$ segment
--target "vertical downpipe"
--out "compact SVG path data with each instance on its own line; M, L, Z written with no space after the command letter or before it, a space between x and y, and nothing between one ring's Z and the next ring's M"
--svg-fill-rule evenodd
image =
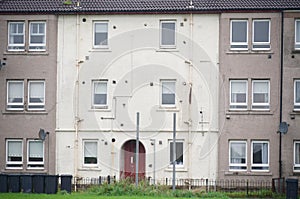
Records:
M79 69L80 65L79 56L79 42L80 30L79 15L77 12L76 19L76 73L75 92L75 97L74 102L75 100L75 132L74 159L74 172L75 180L78 176L78 152L78 139L79 121L80 123L79 114ZM76 193L77 189L77 182L75 182L75 186L74 188Z
M188 126L188 165L187 167L188 171L189 187L189 191L191 188L191 183L190 179L191 175L191 149L192 145L191 140L191 131L192 123L191 112L192 94L192 89L193 83L192 76L193 52L193 15L191 12L190 17L190 42L191 40L190 47L190 51L189 70L189 94L188 113L188 119L189 117Z
M284 14L282 10L281 13L281 46L280 65L280 121L279 121L281 124L282 120L282 104L283 82L283 53L284 45L283 47L284 40L283 42L284 28ZM283 177L282 176L282 134L283 133L279 132L279 178Z

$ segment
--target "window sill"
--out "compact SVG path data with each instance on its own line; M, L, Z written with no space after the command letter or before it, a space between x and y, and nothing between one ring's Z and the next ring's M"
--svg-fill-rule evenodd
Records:
M176 173L177 172L187 172L188 170L183 166L175 166ZM172 172L173 171L173 167L171 166L167 166L169 167L164 170L167 172Z
M227 171L229 172L225 172L225 176L272 176L273 174L271 172L267 171L256 171L258 172L250 171L252 172L246 171Z
M179 112L179 109L175 106L159 106L159 109L158 107L157 112Z
M155 51L158 52L179 52L179 51L176 47L172 48L171 47L169 48L165 47L164 49L164 47L161 47Z
M271 50L248 50L250 49L246 50L238 50L230 49L230 50L225 53L228 54L269 54L267 55L272 54L273 54L275 53Z
M271 112L268 108L268 110L228 110L226 113L226 115L272 115L275 113Z
M77 170L80 171L101 171L101 169L97 166L93 166L87 167L89 166L84 166L81 168Z
M88 51L89 52L111 52L113 51L109 48L94 48Z
M46 51L7 51L2 54L4 55L33 55L31 56L38 55L44 55L46 56L50 54Z
M102 107L96 107L98 108L94 107L96 108L92 107L87 111L92 112L111 112L111 109L108 108L108 106L104 106Z
M3 113L1 114L6 115L48 115L48 112L44 111L26 111L10 110L6 110L1 112Z

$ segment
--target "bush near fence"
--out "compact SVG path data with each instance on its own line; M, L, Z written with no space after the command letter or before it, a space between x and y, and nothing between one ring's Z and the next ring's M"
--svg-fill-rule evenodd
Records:
M185 189L199 191L206 193L211 192L224 192L228 193L233 192L242 192L246 195L260 195L264 193L270 193L274 192L276 193L283 194L285 189L285 179L273 179L272 181L260 180L241 180L237 179L233 180L225 180L193 179L175 179L176 189ZM100 176L97 178L73 178L73 188L76 183L77 190L83 191L92 186L98 185L100 186L104 183L108 184L117 182L116 180L116 176ZM150 185L160 185L169 186L170 190L172 187L172 178L165 178L153 180L150 176L149 178L142 179ZM132 180L132 184L136 181Z

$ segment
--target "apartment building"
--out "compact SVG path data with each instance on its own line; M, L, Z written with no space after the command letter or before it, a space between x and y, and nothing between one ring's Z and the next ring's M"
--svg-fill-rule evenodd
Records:
M52 14L47 14L43 13L38 15L34 14L23 13L19 10L15 10L15 6L2 6L0 16L0 58L1 62L0 79L1 83L0 90L1 94L0 103L0 107L1 111L0 116L0 172L7 173L44 173L55 174L55 129L56 107L56 59L57 44L56 40L57 32L57 17ZM9 3L1 0L0 4Z

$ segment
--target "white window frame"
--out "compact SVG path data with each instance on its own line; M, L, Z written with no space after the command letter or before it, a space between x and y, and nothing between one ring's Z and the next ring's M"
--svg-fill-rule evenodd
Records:
M28 169L42 169L44 168L45 158L45 151L44 142L41 140L28 140L27 143L27 165ZM32 143L35 142L42 143L42 161L30 161L30 143Z
M229 142L229 170L232 171L246 171L247 169L247 142L242 140L233 140ZM231 160L232 155L231 152L231 148L232 144L233 144L236 143L245 144L245 163L232 163ZM243 166L245 169L242 168ZM238 167L239 167L241 168L237 168Z
M252 80L252 107L251 105L252 110L270 110L270 80ZM268 102L262 103L258 103L254 102L254 85L255 83L259 83L261 82L268 83Z
M27 97L28 104L27 106L28 110L45 110L45 99L46 101L45 94L45 81L37 80L31 80L29 81L28 82L28 99ZM31 93L31 83L42 83L43 85L43 102L32 102L30 101Z
M24 156L23 153L23 140L21 139L7 139L6 142L6 168L9 169L22 169L23 167ZM9 146L8 147L9 143L10 142L17 142L15 141L20 142L21 142L21 153L22 157L21 155L22 160L20 161L10 161L8 157L9 156L8 152ZM15 166L10 166L12 165L17 165Z
M298 155L296 149L297 149L296 145L298 145L300 145L300 143L300 141L294 141L294 146L293 155L294 153L293 158L293 171L296 172L300 172L300 160L299 163L296 163L296 158L297 154L299 157L299 161L300 159L300 151L298 151ZM300 146L299 146L299 150L300 148Z
M300 50L300 19L296 19L295 22L295 48L296 50ZM297 41L297 34L298 36L299 41ZM299 32L297 31L298 29L299 27ZM298 28L296 27L299 26Z
M82 143L82 148L83 166L86 167L97 167L99 164L99 141L96 139L84 139ZM96 143L97 147L96 145L96 158L97 162L95 163L85 163L85 144L88 143Z
M244 19L233 19L231 20L230 21L230 49L233 50L248 50L249 47L248 42L249 44L248 39L248 31L249 27L248 20ZM233 22L246 22L247 27L246 32L246 41L244 42L233 42L233 29L232 31L233 26ZM242 47L242 46L246 46L247 47Z
M47 30L46 26L46 22L42 21L34 21L29 23L29 45L28 50L31 51L45 51L46 49L46 30ZM34 24L38 24L39 27L41 25L39 24L43 24L44 26L44 33L39 33L41 32L35 33L33 33L32 30L32 25ZM41 43L32 43L32 36L43 36L43 42ZM38 32L39 30L39 28L38 27Z
M248 106L248 80L230 80L230 91L229 95L230 93L229 99L230 97L230 109L235 110L247 110ZM232 102L233 98L232 100L232 83L245 83L246 89L245 87L246 91L245 93L246 95L246 101L243 103L236 102Z
M266 172L270 171L269 170L270 156L270 152L269 147L270 149L270 145L269 141L260 141L256 140L258 141L252 141L251 144L251 171ZM267 152L268 158L267 163L264 164L264 163L259 164L255 163L253 163L253 147L254 149L253 145L255 144L267 144L268 147L267 148L268 151ZM252 167L260 167L263 169L256 169Z
M175 49L177 44L176 40L177 40L176 30L177 26L176 24L176 20L160 20L160 48L173 49ZM175 27L174 28L174 44L163 44L163 29L162 27L164 23L173 23Z
M25 51L25 22L20 21L16 21L14 22L9 22L8 25L8 45L7 50L10 51ZM23 29L22 33L11 33L11 25L13 24L23 24ZM13 37L14 36L23 36L23 42L24 43L20 44L11 43L11 37Z
M296 87L297 89L297 84L298 84L300 88L300 79L296 79L298 80L294 80L294 110L296 111L300 111L300 102L297 102L297 92ZM300 93L298 93L298 97L300 98Z
M184 147L184 140L178 139L175 140L176 146L178 142L179 143L182 143L182 162L183 160L182 164L178 164L176 161L175 167L178 168L184 168L185 162ZM173 140L170 139L169 142L169 167L172 167L173 165L173 163L171 159L171 143L173 143ZM177 145L176 147L176 152L177 150ZM177 152L176 155L177 157Z
M94 21L93 24L93 48L101 48L99 49L103 48L105 49L109 47L109 22L107 21ZM96 36L95 38L96 30L96 25L98 24L105 24L107 27L107 31L105 32L100 32L102 33L106 33L107 35L107 37L106 44L101 44L103 43L97 44L95 44L95 42Z
M169 80L160 80L161 85L160 90L161 88L160 95L160 103L161 107L167 107L172 108L176 107L176 80L171 80L171 79ZM167 104L163 103L163 98L164 92L163 94L164 83L174 83L174 104ZM168 93L171 94L173 93Z
M268 19L255 19L257 20L253 20L252 25L252 49L255 50L270 50L271 46L270 43L271 25L271 21ZM257 42L253 41L255 40L255 22L268 22L269 26L268 35L268 41L264 42ZM264 46L268 46L269 47L264 47Z
M6 99L7 103L6 109L9 110L24 110L24 81L20 80L8 80L7 83L7 98L6 96L7 100ZM12 83L22 83L22 92L20 97L22 97L22 102L9 102L9 92L10 94L9 88L9 84ZM14 106L16 107L13 107Z
M108 80L92 80L92 108L95 109L107 109L108 107ZM98 84L105 84L106 86L106 103L104 104L95 104L95 85ZM104 94L102 93L97 93L100 94Z

